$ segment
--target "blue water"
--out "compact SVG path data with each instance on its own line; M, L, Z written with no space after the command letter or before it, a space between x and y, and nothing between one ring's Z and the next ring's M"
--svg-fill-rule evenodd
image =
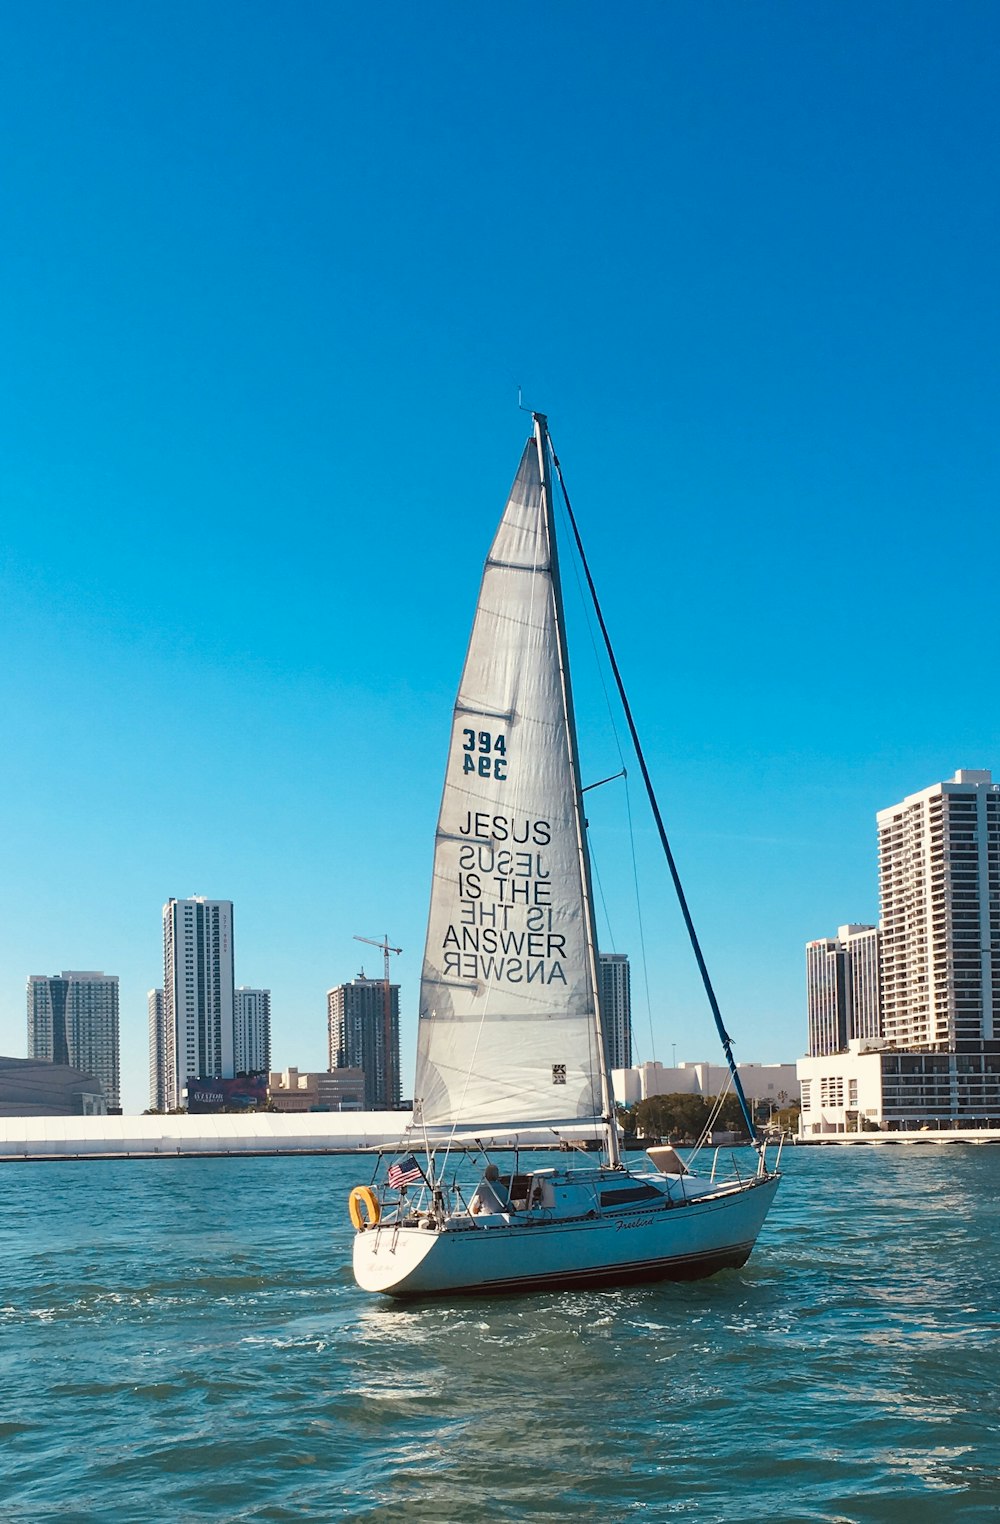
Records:
M0 1167L0 1516L2 1521L388 1520L669 1520L980 1521L1000 1519L1000 1433L997 1344L1000 1321L1000 1148L785 1149L785 1178L754 1257L745 1268L692 1284L396 1307L358 1292L350 1275L346 1194L368 1171L346 1158L10 1164Z

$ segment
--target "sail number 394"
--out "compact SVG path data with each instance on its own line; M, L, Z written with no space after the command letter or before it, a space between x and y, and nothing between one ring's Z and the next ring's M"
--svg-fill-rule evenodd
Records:
M483 778L492 778L502 782L506 779L507 758L505 737L500 734L464 728L463 733L463 772L476 774Z

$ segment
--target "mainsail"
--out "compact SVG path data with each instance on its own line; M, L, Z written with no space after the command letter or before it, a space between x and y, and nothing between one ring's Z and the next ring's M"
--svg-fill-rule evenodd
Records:
M593 945L567 675L563 669L554 558L540 465L543 434L527 443L503 518L487 559L455 710L436 843L426 948L421 985L414 1109L417 1126L496 1129L596 1120L602 1116L602 1061L595 987L596 950Z

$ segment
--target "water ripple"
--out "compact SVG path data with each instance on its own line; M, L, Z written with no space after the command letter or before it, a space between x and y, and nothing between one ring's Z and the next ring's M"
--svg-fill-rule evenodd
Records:
M397 1307L367 1298L352 1285L345 1201L357 1171L350 1159L161 1161L11 1166L0 1175L0 1425L4 1524L339 1520L389 1521L662 1520L708 1524L780 1519L783 1524L977 1524L1000 1517L1000 1420L991 1408L1000 1313L1000 1151L905 1149L792 1151L771 1220L749 1265L696 1284Z

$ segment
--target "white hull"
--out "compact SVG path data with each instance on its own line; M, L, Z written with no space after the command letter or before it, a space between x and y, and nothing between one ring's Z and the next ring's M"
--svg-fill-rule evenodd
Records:
M468 1294L624 1284L670 1279L696 1279L727 1267L739 1267L748 1259L776 1190L779 1177L772 1175L739 1185L732 1185L689 1200L611 1212L575 1220L543 1219L525 1212L481 1219L453 1216L440 1228L385 1223L356 1234L353 1259L355 1278L363 1289L403 1298L459 1292Z

